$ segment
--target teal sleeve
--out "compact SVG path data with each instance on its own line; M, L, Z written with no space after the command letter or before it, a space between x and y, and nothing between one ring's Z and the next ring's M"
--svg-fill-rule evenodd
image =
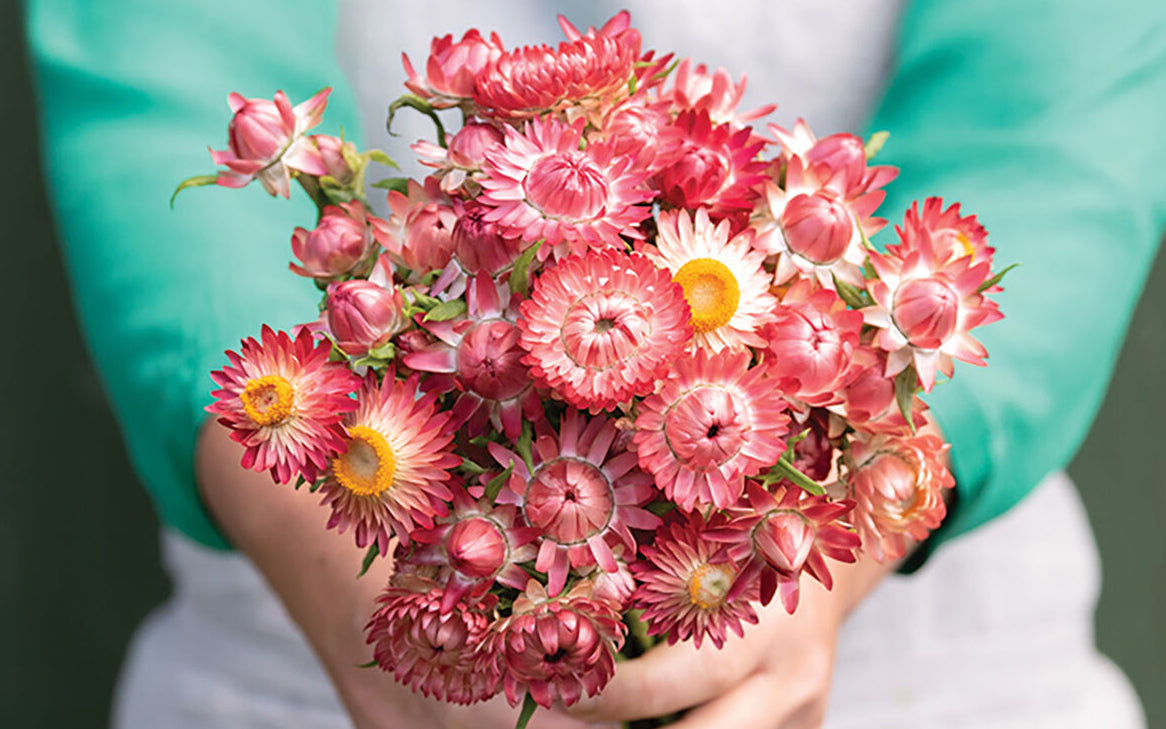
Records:
M214 169L206 147L225 148L229 92L268 99L281 87L296 104L325 86L337 86L344 77L333 58L335 7L310 0L119 0L31 0L27 7L27 27L42 115L42 136L49 187L82 328L124 434L132 464L151 493L163 521L205 545L227 546L202 505L194 484L193 448L213 384L207 374L225 364L224 349L238 349L240 337L257 335L263 321L282 329L313 318L317 295L311 283L286 272L294 224L311 225L315 215L310 203L266 198L258 183L243 191L207 188L184 191L171 212L167 201L179 180ZM356 131L355 104L346 89L334 90L321 132Z
M909 3L902 24L896 73L871 127L892 132L880 160L902 167L885 206L886 216L899 221L910 200L936 194L963 203L963 214L976 213L990 233L998 265L1023 262L1005 281L1006 291L997 297L1006 319L976 332L991 354L987 369L957 364L953 381L937 386L929 400L950 441L959 499L952 515L932 541L937 543L976 527L1012 506L1050 472L1066 466L1086 434L1102 398L1130 318L1156 250L1166 213L1166 6L1159 0L1060 0L1056 2L919 0Z

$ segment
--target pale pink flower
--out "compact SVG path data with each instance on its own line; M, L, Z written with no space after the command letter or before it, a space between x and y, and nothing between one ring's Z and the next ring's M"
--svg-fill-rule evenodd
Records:
M407 55L402 52L402 60L408 79L405 85L419 96L428 100L436 109L468 104L472 95L477 76L493 62L506 52L497 33L492 33L488 39L482 37L477 29L471 29L458 41L454 42L452 34L433 38L423 77L415 70Z
M658 234L655 246L643 246L639 249L657 265L670 271L674 281L680 284L690 308L694 347L708 349L714 352L764 346L765 340L757 333L761 327L774 319L775 297L769 293L770 277L762 266L764 254L751 248L752 232L748 230L730 238L731 226L726 219L714 225L707 211L700 209L691 218L687 211L661 212L658 221Z
M354 279L329 285L327 291L327 303L324 315L328 330L335 340L338 347L350 356L362 356L388 343L393 335L409 326L409 322L404 312L405 301L401 293L396 287L386 288L368 280Z
M640 584L635 594L635 606L643 610L642 619L647 622L649 635L666 635L669 644L692 639L698 650L706 636L718 648L723 647L728 629L743 637L742 623L757 623L757 616L749 602L758 599L756 588L738 600L728 600L728 594L739 573L739 568L729 557L725 546L704 538L705 520L699 513L693 513L657 531L654 543L641 548L644 558L631 567Z
M691 337L688 309L681 287L672 281L669 271L659 269L641 255L626 255L611 249L566 259L541 275L529 300L521 303L521 345L529 353L524 359L538 383L551 388L573 406L598 412L651 393L673 362L683 353Z
M565 595L550 597L540 583L531 580L525 592L515 600L512 615L494 624L488 636L484 654L496 659L506 696L512 705L517 705L528 691L538 705L549 708L558 700L568 707L585 695L594 696L611 680L615 669L615 654L622 645L626 629L619 616L606 602L590 599L591 589L584 581Z
M301 263L289 263L290 270L299 275L313 278L322 284L349 274L358 268L365 267L371 263L371 256L377 250L380 231L370 226L369 217L359 200L337 206L329 205L325 207L315 228L309 231L301 227L296 227L291 240L292 252Z
M548 574L548 590L556 595L564 588L570 567L581 568L596 565L609 573L619 570L612 548L620 544L634 554L636 543L629 529L654 529L661 520L641 507L655 494L649 476L635 468L636 456L616 441L619 433L610 419L600 416L588 420L578 411L568 407L556 435L545 424L537 430L531 471L519 454L491 442L490 452L502 467L514 469L498 501L519 504L525 520L541 532L535 569Z
M243 467L268 472L277 483L287 483L298 475L314 482L333 455L345 449L345 429L341 421L342 416L356 407L356 401L349 396L359 387L359 379L342 364L329 362L330 342L315 342L310 331L303 327L294 341L284 332L275 332L265 324L261 333L261 343L250 337L242 340L240 353L226 351L230 365L209 375L220 388L211 393L217 400L205 409L219 416L219 422L231 429L231 438L244 446Z
M483 647L489 635L493 596L488 601L458 602L449 609L442 608L443 590L421 580L394 580L377 598L378 607L366 625L367 643L373 645L374 658L381 669L392 674L399 683L427 697L456 704L471 704L495 696L500 691L500 676L496 662L483 659Z
M348 437L346 451L333 459L322 487L323 502L333 510L326 528L336 528L341 532L353 527L357 546L364 547L376 542L381 555L387 554L390 537L395 535L407 544L415 526L432 527L434 517L448 514L447 502L453 496L446 484L450 477L449 470L462 461L451 451L452 434L448 426L448 414L437 412L434 395L418 397L416 375L401 382L390 369L380 386L371 370L358 394L358 408L346 418Z
M640 187L645 175L630 171L632 158L614 154L611 145L596 143L579 150L583 124L579 123L572 126L553 120L535 119L527 124L523 133L507 127L505 143L486 150L479 202L494 209L486 218L497 223L505 236L519 238L528 243L546 240L538 256L544 260L552 253L557 258L595 248L624 244L620 235L638 239L644 237L636 225L650 215L650 208L639 204L650 199L652 193Z
M749 352L710 354L700 349L694 357L680 358L658 391L641 402L633 441L641 468L652 474L657 486L685 511L710 504L723 509L735 503L744 489L745 479L773 466L785 448L784 437L789 420L784 400L772 381L763 378L763 367L749 367Z
M719 67L711 74L705 64L694 65L691 58L681 60L672 75L672 87L659 98L669 101L676 112L691 110L707 111L713 124L729 124L738 130L751 122L772 113L777 107L772 103L741 113L737 108L746 90L746 77L742 75L740 82L735 83L727 70Z
M304 134L320 122L331 88L325 88L308 100L293 107L283 91L277 91L273 101L262 99L248 99L237 93L230 93L228 100L233 116L228 128L228 150L211 151L212 161L229 168L218 172L217 184L234 188L243 187L256 177L269 194L290 197L290 177L295 171L313 175L323 175L328 173L319 150Z
M407 183L408 196L394 190L388 193L387 200L392 212L388 220L386 248L396 261L418 276L434 270L442 270L449 262L453 251L452 232L458 218L448 197L442 192L439 179L428 176L423 185L411 179Z
M943 462L950 446L934 435L921 435L912 437L860 436L852 438L846 459L848 491L856 503L855 522L865 550L881 562L896 560L906 555L908 538L921 542L946 516L944 492L954 486L954 479Z

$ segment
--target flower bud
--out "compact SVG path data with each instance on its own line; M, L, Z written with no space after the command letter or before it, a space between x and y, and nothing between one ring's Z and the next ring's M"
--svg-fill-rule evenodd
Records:
M424 77L415 70L407 56L403 54L403 62L408 78L405 85L413 92L429 100L437 109L452 106L472 96L476 75L506 51L496 33L486 39L475 29L471 29L456 43L451 35L433 39L426 64Z
M845 254L853 234L853 220L847 208L839 201L818 192L811 194L798 194L789 201L781 215L781 224L790 250L801 257L820 265L828 265L835 262Z
M819 140L807 151L805 156L810 166L820 179L829 181L829 186L844 193L861 183L866 172L866 160L864 144L860 138L851 134L840 133L831 135Z
M348 355L361 356L387 343L392 335L406 327L404 312L404 299L398 290L385 288L364 280L352 280L329 285L328 292L326 318L328 326L339 347Z
M302 276L325 280L336 278L350 272L367 255L371 240L364 222L353 218L344 209L327 205L316 228L310 231L298 226L292 236L291 245L293 253L300 262L290 264L291 270Z
M282 109L275 102L264 99L244 99L236 111L229 125L229 147L240 159L259 160L274 160L290 142L295 132L295 117L281 114Z
M892 310L892 315L896 326L913 346L925 349L939 349L955 331L959 309L959 296L947 284L934 278L921 278L904 282L895 293Z
M471 123L466 125L451 138L449 145L449 155L451 163L457 167L465 169L479 169L485 158L485 150L503 142L503 133L497 128L491 125Z
M754 539L757 549L768 563L780 571L790 573L800 570L811 552L816 534L813 524L798 512L791 510L779 510L773 512L756 528Z
M345 149L351 155L356 155L356 147L350 142L346 142L337 137L326 135L315 135L311 137L315 143L320 153L327 175L332 177L341 185L347 185L353 181L354 173L345 156Z
M506 563L507 553L507 540L496 524L487 518L473 517L456 522L451 528L447 537L446 549L451 566L459 572L470 577L481 578L491 577Z

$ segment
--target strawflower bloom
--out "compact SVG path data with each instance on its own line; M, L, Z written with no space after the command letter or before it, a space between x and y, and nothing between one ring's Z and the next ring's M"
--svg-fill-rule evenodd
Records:
M690 307L694 346L715 352L765 346L765 340L756 331L773 319L777 300L769 293L770 277L762 267L764 254L751 248L752 232L746 231L730 238L730 224L726 219L714 225L707 211L700 209L692 217L685 211L660 213L655 247L643 246L640 250L659 266L671 271L674 281L680 284Z
M435 108L448 108L453 106L469 104L477 76L506 51L497 33L492 33L488 39L482 37L478 29L471 29L464 34L461 40L454 42L452 34L432 39L424 77L415 70L407 55L403 53L402 60L408 79L405 86L418 95L427 99Z
M448 427L448 414L436 412L433 395L418 397L417 377L397 381L391 369L379 386L372 371L368 374L359 393L357 410L346 418L348 437L346 450L333 459L321 489L324 504L333 510L326 528L336 528L341 532L353 527L357 545L364 548L375 541L382 556L388 553L389 540L394 534L405 543L410 542L410 533L416 526L433 527L433 517L448 514L447 502L453 496L446 484L450 477L449 470L462 461L451 451L452 435Z
M642 619L647 623L649 635L666 635L669 643L692 639L698 650L706 637L718 648L723 647L728 629L743 637L742 623L757 623L757 616L748 600L757 600L756 591L736 600L728 600L728 594L739 573L739 568L729 557L725 545L704 538L705 520L698 514L689 514L685 520L674 522L657 531L654 543L641 548L644 558L631 567L640 584L635 594L635 606L643 610Z
M353 201L340 206L326 205L316 226L310 231L302 227L295 228L291 241L291 248L299 263L289 263L290 269L298 275L313 278L323 284L354 272L358 268L371 262L370 257L377 248L377 238L381 236L380 229L370 226L370 217L360 202Z
M735 83L727 70L721 67L710 73L704 64L693 65L692 59L686 58L679 63L672 75L672 87L660 97L668 100L676 111L697 110L708 112L711 122L718 125L728 123L734 128L739 129L775 110L777 105L772 103L741 113L737 108L746 90L746 79L743 74L739 83Z
M979 223L975 215L961 216L959 202L944 209L942 198L930 197L925 200L921 210L917 200L906 213L903 225L895 228L901 243L887 247L903 259L912 251L926 249L937 264L941 266L961 258L970 257L972 265L983 263L991 264L995 249L988 245L986 229Z
M566 259L541 275L530 298L521 304L521 344L528 354L523 361L531 367L531 375L576 407L597 412L651 393L674 361L683 353L691 337L688 307L681 287L673 282L670 274L639 255L628 255L611 249Z
M356 401L349 396L359 387L359 379L342 364L327 361L332 346L326 341L316 342L305 327L293 341L285 332L276 332L264 325L260 343L253 338L243 339L240 353L226 351L230 365L210 374L219 388L211 393L217 400L205 409L231 430L231 437L246 448L242 461L243 467L269 472L276 483L287 483L298 475L314 482L334 454L345 449L345 430L340 418L356 407Z
M786 403L772 381L765 379L763 367L749 367L749 352L709 354L700 349L695 356L680 359L659 390L641 403L633 441L641 468L652 474L657 486L686 512L711 503L721 509L735 504L744 489L745 479L773 466L786 447L782 439L787 431Z
M351 356L361 356L388 343L392 336L409 325L404 313L405 302L401 292L394 286L387 288L368 280L354 279L328 285L327 293L327 307L324 315L328 330L341 350Z
M429 271L442 269L449 263L453 250L452 232L457 221L457 216L449 198L442 192L440 182L436 177L427 177L423 185L411 179L407 183L407 195L394 190L388 193L387 200L393 214L388 218L386 248L396 261L419 276Z
M302 172L312 175L326 175L328 171L319 150L304 133L320 122L331 89L327 88L293 108L288 98L282 91L275 92L274 101L263 99L248 99L237 93L230 93L228 100L233 116L228 129L228 149L220 151L211 150L212 161L228 168L218 172L217 185L240 189L257 177L268 194L289 197L292 172Z

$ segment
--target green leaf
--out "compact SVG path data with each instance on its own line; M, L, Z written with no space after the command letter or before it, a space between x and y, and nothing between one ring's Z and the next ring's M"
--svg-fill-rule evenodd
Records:
M523 420L520 434L515 444L517 453L522 457L527 469L528 473L533 473L535 469L533 465L531 445L533 440L533 430L530 421Z
M378 666L378 662L375 658L365 663L357 664L357 668L370 668Z
M408 182L409 178L401 177L389 177L377 181L371 184L372 187L380 189L394 190L404 195L408 195Z
M853 309L861 309L872 305L873 303L868 292L844 281L842 281L835 275L833 279L836 291L846 304Z
M217 175L196 175L182 181L177 187L170 198L169 204L172 209L179 193L188 188L206 186L215 184L217 180Z
M455 318L466 312L467 308L466 302L462 299L455 299L449 301L443 302L434 307L427 312L423 319L424 322L437 321L447 321Z
M869 162L880 152L890 135L888 131L880 131L872 134L864 146L865 159Z
M294 486L295 490L299 490L301 486L307 482L307 480L302 474L297 477L297 480Z
M981 293L994 286L1000 283L1000 282L1008 272L1021 265L1019 262L1010 265L986 281L977 288L977 293Z
M677 508L675 503L671 501L655 500L642 507L657 516L662 517Z
M826 493L824 488L818 483L804 474L789 462L784 460L779 460L775 467L776 472L804 490L815 495L823 495Z
M515 262L510 276L509 283L512 293L525 297L529 294L530 283L529 278L529 268L545 239L541 239L523 251L518 257Z
M537 707L537 705L532 695L528 691L524 698L523 705L516 724L515 729L526 729L527 726Z
M434 108L430 103L418 96L411 94L407 94L400 97L391 103L388 110L388 117L386 123L386 129L391 136L397 136L391 129L393 120L397 111L403 107L412 108L428 116L435 123L437 140L442 147L446 146L444 127Z
M368 570L377 556L379 556L379 548L376 542L370 545L363 560L361 569L358 575L358 578L363 576Z
M379 149L373 149L364 153L368 156L369 160L394 169L399 169L399 165L383 151Z
M916 431L912 416L912 408L918 377L917 373L913 365L907 367L897 375L894 381L895 398L900 413L908 423L914 435Z
M493 478L489 480L485 488L485 496L492 502L496 501L497 497L503 486L513 473L515 465L512 463L505 470Z
M473 461L463 457L462 462L458 467L469 473L477 475L487 473L488 470Z
M390 341L379 347L369 351L368 355L372 358L385 361L390 361L395 358L395 345Z

